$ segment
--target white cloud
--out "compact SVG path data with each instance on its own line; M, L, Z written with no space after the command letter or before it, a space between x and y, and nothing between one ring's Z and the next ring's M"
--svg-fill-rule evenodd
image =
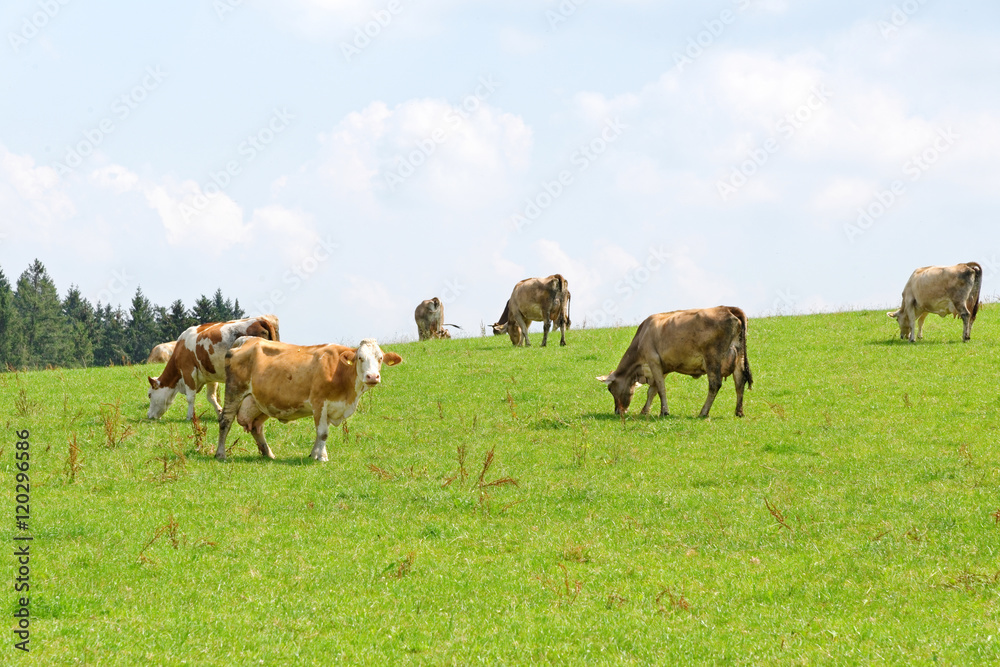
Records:
M46 166L36 166L35 160L29 155L19 155L11 152L0 144L0 204L6 220L18 221L17 227L35 233L46 232L55 224L70 218L76 214L76 206L65 188L65 184L53 168Z
M206 195L194 180L188 180L178 183L169 180L163 184L148 184L143 187L143 192L150 207L156 210L166 233L167 243L174 246L193 246L192 251L218 254L233 245L247 241L248 226L243 222L243 209L224 193Z

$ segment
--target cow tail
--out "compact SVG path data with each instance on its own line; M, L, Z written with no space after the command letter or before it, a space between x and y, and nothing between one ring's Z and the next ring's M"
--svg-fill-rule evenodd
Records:
M978 312L980 304L980 295L983 273L982 267L977 262L969 262L968 265L974 270L973 295L975 300L971 310L971 319L974 323Z
M737 308L734 313L740 321L740 345L742 353L742 357L743 369L748 389L752 389L753 383L753 377L749 362L747 347L747 333L748 323L746 315L742 310Z

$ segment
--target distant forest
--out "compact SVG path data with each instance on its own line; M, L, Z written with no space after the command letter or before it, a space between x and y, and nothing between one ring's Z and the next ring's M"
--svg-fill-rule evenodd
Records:
M64 298L60 299L57 289L42 263L36 259L19 277L14 288L0 268L0 370L41 369L52 367L75 367L121 365L144 362L155 344L175 340L188 327L197 324L243 318L245 314L238 301L225 298L220 288L211 298L201 295L189 311L178 298L168 307L153 305L137 287L128 310L98 301L94 306L84 298L76 285L71 285Z

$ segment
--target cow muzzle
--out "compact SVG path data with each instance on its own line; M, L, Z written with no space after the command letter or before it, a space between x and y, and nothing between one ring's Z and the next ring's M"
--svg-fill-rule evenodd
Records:
M363 382L369 386L375 386L379 384L381 379L379 373L370 373L366 374Z

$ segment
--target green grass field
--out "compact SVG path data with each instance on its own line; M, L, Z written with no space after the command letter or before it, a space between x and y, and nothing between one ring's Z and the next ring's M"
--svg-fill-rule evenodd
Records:
M8 512L1 534L9 554L15 534L15 431L31 430L31 654L21 660L55 664L590 664L982 664L1000 661L1000 459L997 379L1000 368L1000 329L993 306L984 310L964 345L959 321L928 319L924 341L909 345L882 311L751 319L748 346L755 383L737 420L732 380L726 381L708 420L697 419L708 381L668 375L669 418L640 417L641 389L626 420L614 417L612 397L594 377L613 371L636 328L569 331L568 346L543 348L513 349L505 336L382 346L404 357L328 444L330 462L321 465L307 458L314 438L311 419L265 427L277 461L262 461L250 436L233 428L227 464L213 459L218 427L203 394L197 401L205 432L195 433L179 398L161 422L146 421L146 375L159 373L160 365L0 375L0 405L6 428L1 457ZM10 632L0 651L4 664L22 657ZM18 596L8 584L4 601L12 615Z

